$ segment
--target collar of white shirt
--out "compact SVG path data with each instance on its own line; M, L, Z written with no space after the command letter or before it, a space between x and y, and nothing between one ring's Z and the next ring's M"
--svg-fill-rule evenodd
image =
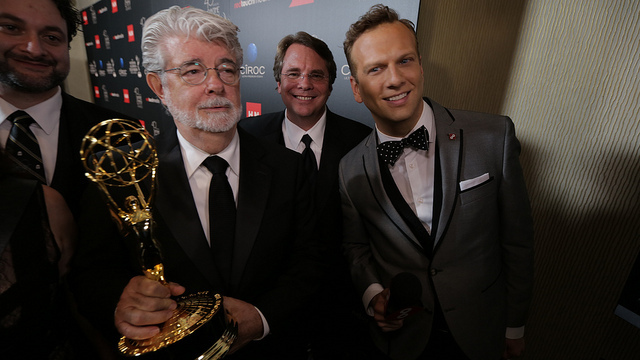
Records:
M196 147L185 139L178 130L176 130L184 161L185 169L187 175L189 179L207 157L213 155L219 156L226 160L229 165L229 169L227 171L227 175L230 171L239 177L240 167L239 136L237 130L235 133L233 138L227 147L218 153L216 154L209 154Z
M300 153L304 150L305 146L301 141L302 137L307 133L312 139L311 147L316 155L316 159L319 160L319 156L322 148L326 123L326 118L327 110L326 106L323 114L313 127L306 131L299 127L288 119L287 115L287 111L285 108L285 119L282 125L282 130L286 147Z
M50 98L34 106L24 109L19 109L0 97L0 125L6 120L9 115L18 110L23 110L31 116L42 130L48 135L52 135L51 134L59 123L62 101L61 89L58 87L56 94Z
M432 108L423 100L423 110L421 115L418 121L414 127L406 136L407 136L416 130L423 125L427 129L429 136L429 144L435 143L435 135L436 137L435 129L434 116ZM378 139L378 143L389 141L400 141L404 137L395 137L387 135L381 132L376 125L375 127ZM429 145L429 150L431 150L433 146Z

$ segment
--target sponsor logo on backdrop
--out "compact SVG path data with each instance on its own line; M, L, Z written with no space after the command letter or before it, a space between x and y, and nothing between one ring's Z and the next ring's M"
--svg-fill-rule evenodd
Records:
M104 7L98 9L97 13L100 14L102 14L108 11L108 9L105 5Z
M103 84L102 87L102 94L105 102L109 102L109 93L107 89L105 84Z
M108 34L107 29L103 30L104 45L107 50L109 50L111 48L109 35Z
M102 77L106 76L106 72L104 68L104 65L102 60L98 60L98 74L101 78Z
M136 106L141 109L143 108L143 103L142 96L138 87L136 87L135 89L134 87L134 92L136 99Z
M117 13L118 11L118 7L117 0L111 0L112 13Z
M124 103L130 103L129 89L123 89L123 99Z
M98 77L98 73L96 64L95 60L94 60L89 63L89 68L90 74L96 77Z
M241 74L242 78L263 78L266 73L266 67L262 65L251 65L247 63L242 66L241 70ZM255 62L257 58L258 52L257 46L253 43L249 43L245 52L248 62L251 63Z
M110 92L109 95L113 98L120 98L120 93L116 92Z
M159 135L160 133L161 132L159 127L157 121L156 122L155 120L151 122L151 126L153 131L153 136L155 137Z
M86 11L82 11L82 22L83 20L82 24L84 25L88 25L89 21L88 23L88 16Z
M212 13L216 15L222 16L220 13L220 4L214 0L204 0L204 4L206 8L206 11Z
M129 24L128 26L127 24L127 28L128 40L129 42L133 42L135 41L134 30L133 24Z
M242 78L264 78L265 73L266 75L266 70L265 66L245 64L242 68L241 71Z
M293 7L314 3L314 0L292 0L291 4L289 6L290 8Z
M234 8L237 9L250 6L267 2L271 1L269 0L241 0L234 3Z
M133 9L132 8L131 0L124 0L124 5L125 11L129 11Z
M115 63L112 57L106 64L106 73L114 77L118 77L117 76L115 69Z
M121 77L126 77L128 74L127 70L128 69L124 68L124 60L123 58L119 58L119 64L120 66L118 70L118 75Z
M137 54L134 59L130 59L129 62L129 73L133 75L135 75L139 78L142 78L143 75L140 66L140 59Z
M100 98L100 90L98 86L94 86L94 97L96 98Z
M340 69L341 73L342 74L344 78L348 80L350 78L351 72L350 74L350 69L348 64L344 64Z
M258 116L262 114L261 109L261 103L257 103L247 102L246 105L246 117L251 117Z
M101 47L100 39L99 35L95 35L94 37L95 47L96 49L100 49Z
M89 9L89 10L91 14L92 24L97 24L97 14L93 6L92 5Z

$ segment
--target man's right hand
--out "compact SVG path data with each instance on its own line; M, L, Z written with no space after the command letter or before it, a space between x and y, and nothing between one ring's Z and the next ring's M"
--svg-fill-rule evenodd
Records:
M143 276L137 276L132 278L124 289L116 308L114 316L115 320L115 326L120 333L128 338L136 340L141 340L149 338L159 333L160 329L157 325L163 323L171 317L177 304L170 296L178 296L184 293L184 287L174 283L170 283L166 286L157 281L151 280Z
M389 297L391 289L387 288L373 297L369 305L373 309L374 315L374 319L383 332L389 332L394 331L400 329L403 325L403 320L386 320L386 310Z

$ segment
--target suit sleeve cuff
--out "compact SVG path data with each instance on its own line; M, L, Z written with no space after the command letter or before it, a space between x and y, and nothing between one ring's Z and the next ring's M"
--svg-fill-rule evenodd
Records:
M373 283L366 289L362 297L363 304L366 312L369 316L373 316L374 314L373 309L369 307L369 305L374 296L383 291L384 289L381 284L377 283Z
M266 319L262 313L258 308L254 306L255 308L258 312L262 321L263 327L263 333L261 337L257 339L253 340L256 341L261 340L265 338L270 332L270 329L268 323Z
M513 328L509 327L506 328L506 333L505 337L508 339L519 339L524 337L524 332L525 326L520 326L522 327L517 327Z

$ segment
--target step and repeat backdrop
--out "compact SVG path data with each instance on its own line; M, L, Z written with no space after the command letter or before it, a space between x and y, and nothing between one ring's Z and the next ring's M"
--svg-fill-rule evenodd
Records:
M147 86L142 65L140 40L145 19L158 11L174 5L196 7L227 18L240 28L239 39L244 51L244 60L240 86L245 117L282 110L284 106L277 91L272 69L277 44L282 37L300 31L305 31L323 40L329 45L337 65L338 73L328 105L332 111L372 126L374 122L365 106L355 102L349 83L350 72L341 46L348 27L372 6L380 1L368 0L173 0L102 0L89 7L81 10L83 30L95 103L142 120L149 131L155 135L167 129L173 129L173 123L159 100ZM417 23L419 0L391 0L384 3L399 12L400 16Z

